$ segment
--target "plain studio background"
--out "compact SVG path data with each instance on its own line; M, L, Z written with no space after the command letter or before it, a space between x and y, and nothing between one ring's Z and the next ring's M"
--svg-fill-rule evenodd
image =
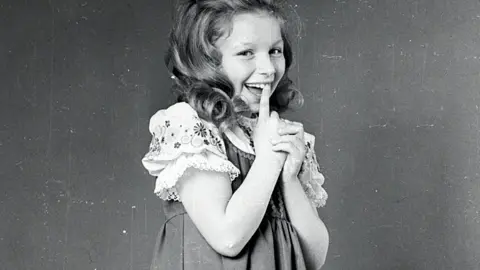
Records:
M288 12L295 25L292 29L296 59L290 75L304 93L305 107L287 116L304 122L306 130L317 135L316 152L327 179L325 186L330 196L327 206L319 211L330 231L331 243L325 270L364 269L480 269L480 132L480 2L475 0L362 1L304 0L289 5ZM150 138L147 127L150 116L174 100L169 88L171 82L163 63L163 54L170 25L173 2L156 0L50 1L24 1L2 0L0 4L0 184L0 269L136 269L148 269L157 232L163 221L159 200L152 194L153 180L139 163L147 150Z

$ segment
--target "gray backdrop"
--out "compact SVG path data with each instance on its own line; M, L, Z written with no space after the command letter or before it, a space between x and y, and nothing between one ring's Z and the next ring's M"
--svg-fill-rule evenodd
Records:
M330 196L327 206L319 211L330 232L331 244L325 269L480 269L479 163L480 159L480 2L475 0L402 0L370 1L298 0L287 8L293 27L295 62L290 75L305 95L305 106L286 117L304 122L306 130L317 135L316 151L326 178L326 188ZM171 83L162 61L173 4L168 1L139 0L67 1L56 0L26 1L0 0L0 7L0 188L0 269L148 269L156 235L164 219L153 191L153 178L146 174L140 162L149 145L148 122L150 115L174 101L169 89Z

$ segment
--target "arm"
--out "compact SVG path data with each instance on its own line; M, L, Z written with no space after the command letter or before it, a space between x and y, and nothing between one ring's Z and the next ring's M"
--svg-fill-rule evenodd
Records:
M186 210L192 220L206 240L218 253L227 256L236 256L244 247L258 228L265 214L270 199L286 158L286 154L273 151L269 142L274 136L278 136L276 131L278 127L279 120L278 113L270 112L269 99L271 89L267 85L262 92L259 109L259 116L253 140L256 146L256 158L242 184L232 196L231 183L226 175L196 170L184 177L177 188Z
M187 212L196 226L209 244L219 253L225 256L236 256L243 248L257 229L265 214L269 201L283 164L279 163L273 163L268 159L257 157L243 183L232 196L231 184L230 180L226 174L189 168L177 185L177 189ZM271 170L264 170L267 166Z
M291 222L298 234L308 269L312 269L316 270L321 268L325 261L329 242L329 237L328 232L323 222L319 217L315 207L324 205L327 196L321 185L325 179L319 171L314 150L315 136L304 132L302 124L285 120L283 128L279 129L278 132L282 138L274 143L273 150L282 151L288 153L282 172L283 194L287 211Z
M306 195L302 187L298 178L284 181L283 193L287 210L291 223L295 228L299 236L307 267L307 269L312 269L316 270L321 268L325 262L327 252L329 243L329 235L326 227L318 215L317 209L313 207Z

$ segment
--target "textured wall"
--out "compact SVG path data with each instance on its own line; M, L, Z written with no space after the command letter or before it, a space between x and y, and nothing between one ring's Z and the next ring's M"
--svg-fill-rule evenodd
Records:
M1 181L0 204L0 269L113 269L149 269L155 236L163 219L158 199L152 193L153 179L146 174L140 163L141 156L147 151L150 138L147 127L149 117L157 108L167 105L169 80L163 64L163 52L170 22L172 3L165 1L1 1L0 8L1 41L0 68L2 87L0 94L0 177Z
M304 26L293 28L301 39L297 44L297 65L294 69L300 86L306 97L305 107L296 115L298 119L307 119L304 125L317 135L316 150L327 177L326 186L330 196L328 206L320 211L331 232L331 246L326 269L480 269L480 166L480 110L480 2L471 0L453 2L445 0L391 1L327 1L298 1L291 10L292 18L299 17Z

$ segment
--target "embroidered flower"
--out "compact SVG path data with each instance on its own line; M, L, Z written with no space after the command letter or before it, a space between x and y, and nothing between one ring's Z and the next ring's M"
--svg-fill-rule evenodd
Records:
M157 137L153 136L152 141L149 148L151 149L148 149L152 152L160 152L161 150L160 142L159 141Z
M174 148L178 149L181 145L179 142L177 142L174 144Z
M210 145L210 143L206 138L204 141L205 145Z
M216 137L211 136L213 137L211 137L212 145L217 146L219 146L220 149L222 145L220 139Z
M196 123L194 127L194 133L199 136L204 137L208 136L207 135L207 131L203 123L199 122L200 123Z
M165 122L165 126L168 127L170 127L170 120L166 120Z

